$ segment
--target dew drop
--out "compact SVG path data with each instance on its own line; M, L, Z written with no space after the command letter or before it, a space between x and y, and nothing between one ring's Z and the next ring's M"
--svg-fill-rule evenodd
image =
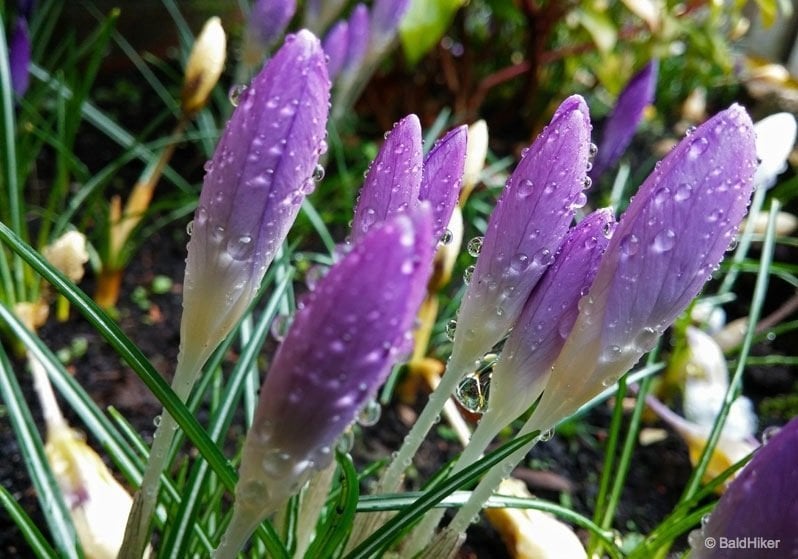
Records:
M698 159L700 157L707 151L709 144L707 138L700 137L691 143L688 149L688 158L694 160Z
M320 182L324 178L325 174L325 169L321 164L317 164L315 167L312 175L312 179L316 182Z
M463 280L465 285L469 285L472 279L475 270L475 266L471 265L473 266L469 266L464 270L463 275Z
M583 184L583 189L586 190L592 187L592 178L588 176L587 175L584 179Z
M652 244L652 248L655 252L662 253L670 251L675 246L676 234L672 229L668 228L659 232L655 237Z
M490 381L490 374L472 373L461 380L455 391L455 397L462 407L470 412L479 414L483 413L487 407Z
M284 477L291 472L292 467L294 464L291 454L280 449L273 449L267 452L261 463L263 470L269 475L278 478Z
M443 245L447 245L451 243L453 239L454 235L452 231L448 229L445 229L440 239L440 243Z
M276 341L281 342L284 340L293 319L288 315L278 314L273 320L270 326L270 332L272 336Z
M156 415L153 419L153 424L156 428L160 426L162 420L162 416L160 415Z
M484 237L478 236L469 240L467 247L467 251L470 256L474 257L478 257L481 251L483 245Z
M523 272L530 266L529 257L524 253L519 252L514 255L511 259L510 263L510 267L514 272L519 273Z
M545 442L550 441L553 437L555 432L554 428L551 428L547 430L542 432L539 436L539 441L541 442Z
M336 444L336 448L339 452L344 453L348 453L352 448L354 444L354 434L351 428L343 432Z
M674 198L677 202L681 202L686 200L690 198L692 194L692 185L688 183L682 183L677 186L675 193Z
M186 226L186 234L189 236L191 236L193 231L194 221L195 220L192 220L188 222Z
M375 400L369 400L360 411L357 417L357 423L365 427L369 427L375 425L380 419L382 409L379 403Z
M530 178L526 178L521 180L518 186L518 191L517 193L519 197L527 197L534 193L535 189L535 184Z
M446 336L450 341L454 341L457 324L457 321L454 319L452 319L447 322L445 329Z
M204 163L203 168L205 172L210 172L212 171L214 167L213 160L209 159Z
M229 89L228 94L228 98L230 102L234 107L238 106L242 95L247 88L247 86L242 84L234 85Z
M536 253L533 258L534 263L540 266L549 266L554 260L554 255L548 248L543 248Z
M706 220L707 222L712 223L716 222L722 218L725 212L721 209L714 209L707 215Z
M589 154L588 156L591 161L596 156L598 152L598 148L596 144L592 143L590 143L589 148Z

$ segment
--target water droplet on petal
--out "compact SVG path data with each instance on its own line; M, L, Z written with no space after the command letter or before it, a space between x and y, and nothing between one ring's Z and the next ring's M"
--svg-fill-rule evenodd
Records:
M472 238L467 245L467 251L470 256L474 257L478 257L481 251L483 244L484 238L480 236Z
M447 245L451 243L453 239L453 233L450 229L445 229L441 237L440 242L443 245Z
M472 373L461 380L455 391L455 397L462 407L470 412L479 414L483 413L487 407L490 381L490 374Z
M548 248L543 248L536 253L533 258L534 263L540 266L549 266L554 260L554 255Z
M698 159L700 157L707 151L708 147L708 141L705 137L700 137L691 143L688 149L688 158L694 160Z
M517 192L518 197L524 198L530 196L535 190L535 185L533 181L529 178L525 178L519 182Z
M782 428L778 426L769 426L763 430L762 434L760 439L763 445L768 443Z
M242 84L234 85L229 89L228 94L228 98L231 104L235 107L239 106L240 99L242 95L247 88L247 86Z
M357 417L357 423L365 427L373 426L379 421L381 414L381 405L375 400L369 400L360 411Z
M554 435L555 431L554 428L551 428L547 430L542 432L541 433L538 438L540 442L546 442L552 439Z
M518 252L511 259L510 264L511 270L517 273L524 272L530 266L529 258L526 254Z
M475 270L475 266L471 265L473 266L468 266L464 271L463 276L463 280L465 285L469 285L473 276Z
M324 167L320 164L317 164L314 169L312 177L313 180L317 182L322 181L325 175L325 171Z
M454 341L457 324L457 320L452 319L447 322L445 329L446 336L450 341Z
M188 222L186 226L186 232L188 236L191 236L193 231L194 221L195 220L192 220Z
M270 326L270 332L272 336L276 341L281 342L283 341L290 327L292 321L292 317L288 315L278 314L273 320Z
M160 426L162 420L162 416L160 415L156 415L153 419L153 424L156 428Z
M677 202L681 202L689 199L692 194L692 185L688 183L682 183L677 186L674 198Z
M670 251L674 247L676 239L676 234L674 230L668 228L659 232L655 237L652 244L652 248L655 252L662 253Z
M352 429L347 429L341 436L336 445L337 450L342 453L348 453L352 448L354 444L354 434Z

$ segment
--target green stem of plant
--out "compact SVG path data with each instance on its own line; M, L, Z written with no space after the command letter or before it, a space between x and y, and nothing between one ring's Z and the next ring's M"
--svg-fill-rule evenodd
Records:
M623 400L626 394L626 376L622 376L615 396L616 400L613 411L607 443L605 449L605 455L599 489L594 511L593 520L597 525L601 523L607 509L605 505L610 487L618 442L620 438L620 432L623 416ZM601 550L601 545L596 534L591 533L588 545L588 556L600 556Z
M738 363L725 394L722 407L709 435L704 449L693 471L680 500L681 501L691 498L699 489L702 480L719 439L731 406L739 393L747 357L750 351L755 332L755 327L761 314L766 294L775 244L775 232L776 216L782 206L778 199L772 199L768 223L749 315L749 321L741 349Z

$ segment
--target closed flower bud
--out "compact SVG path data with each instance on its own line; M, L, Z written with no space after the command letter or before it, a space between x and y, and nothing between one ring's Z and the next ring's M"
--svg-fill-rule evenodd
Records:
M572 413L582 404L613 383L655 345L660 335L690 303L722 259L749 204L756 161L753 128L750 118L742 107L735 105L712 118L683 140L655 169L632 200L613 235L589 294L580 303L580 313L573 331L556 362L540 403L532 419L536 428L547 429Z
M330 80L334 82L346 62L349 40L348 23L345 21L339 21L330 30L323 39L323 49L328 58L327 63Z
M298 489L313 471L326 467L332 460L336 441L385 379L391 367L410 346L410 329L426 289L433 249L430 243L431 217L427 207L398 217L376 226L355 243L351 251L329 271L300 306L290 330L277 352L260 392L260 401L243 450L233 520L218 552L218 557L231 557L255 526Z
M206 22L191 51L186 66L183 87L181 96L182 110L186 116L191 117L204 107L223 70L226 58L226 38L219 17L212 17Z
M9 68L13 90L16 95L21 96L27 91L30 81L29 67L31 62L31 39L26 21L22 18L18 18L15 23L8 44Z
M315 187L314 174L321 153L326 147L324 142L330 89L323 52L318 40L309 32L302 31L290 37L243 93L212 158L207 165L203 188L191 228L184 287L184 310L181 329L182 351L201 364L242 315L257 292L264 274L294 221L304 199Z

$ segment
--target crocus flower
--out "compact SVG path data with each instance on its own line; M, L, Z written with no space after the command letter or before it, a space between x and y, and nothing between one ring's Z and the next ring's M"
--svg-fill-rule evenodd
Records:
M9 53L9 67L13 90L18 96L22 96L27 91L30 81L29 68L31 60L31 44L30 37L26 21L22 18L18 18L15 23L11 34L8 47Z
M479 426L493 424L493 436L532 405L542 391L551 373L551 368L571 331L578 315L578 301L589 289L595 277L601 257L608 244L614 224L612 210L604 209L592 213L570 231L554 261L530 296L513 330L504 345L498 361L493 370L488 408Z
M523 156L508 182L491 215L473 275L460 307L452 357L455 368L467 367L485 353L506 334L518 318L531 292L553 260L573 219L575 207L583 203L590 139L590 125L587 106L580 96L572 96L565 100L556 112L551 122Z
M264 47L269 47L279 39L294 15L296 8L296 0L255 0L248 22L250 31L254 39Z
M231 557L258 524L301 486L312 471L326 467L332 459L334 443L384 380L400 353L408 349L411 326L426 289L433 249L429 241L432 226L429 209L422 208L414 212L396 217L373 228L356 242L352 250L332 268L302 304L284 341L279 348L260 392L261 396L253 424L244 444L232 523L217 553L217 557Z
M205 24L194 44L186 64L183 87L181 94L181 107L184 114L189 117L197 113L206 103L223 70L226 58L226 38L219 17L212 17Z
M348 44L346 60L343 71L349 75L349 79L354 80L362 63L366 56L368 49L370 33L369 24L369 10L364 4L360 3L355 6L350 15L348 22Z
M239 319L257 292L265 272L293 222L304 198L314 187L313 175L324 145L330 86L323 52L318 40L308 31L300 31L297 35L287 37L285 44L241 96L240 101L220 140L213 158L206 166L207 173L193 223L185 276L184 307L181 330L182 352L195 359L199 366Z
M347 52L349 41L348 23L342 20L336 23L330 30L324 38L323 43L323 49L327 56L328 71L330 79L334 81L342 69L347 59Z
M696 559L746 559L752 557L794 557L798 550L798 532L795 527L798 516L798 418L794 418L764 444L730 485L700 529L690 535L690 543L693 550L689 557Z
M619 96L615 106L606 120L603 131L602 138L590 175L592 179L597 180L605 171L616 163L628 146L643 116L645 108L653 102L656 87L658 70L658 61L654 59L644 66L637 74L633 76Z
M396 34L399 25L410 4L410 0L375 0L372 10L371 21L372 41L378 43L383 43L390 42Z
M687 137L658 164L631 202L612 238L589 294L580 303L580 313L575 326L553 368L541 400L532 418L532 428L548 429L615 381L652 348L661 334L689 304L718 265L730 243L749 203L756 161L753 128L750 118L742 107L735 105L712 118Z
M445 230L456 202L462 178L466 147L466 127L455 128L438 141L422 161L422 148L421 127L417 116L412 113L394 125L368 171L355 208L352 228L354 240L360 237L376 223L384 221L397 214L411 210L426 200L431 205L433 217L433 238L435 245Z

